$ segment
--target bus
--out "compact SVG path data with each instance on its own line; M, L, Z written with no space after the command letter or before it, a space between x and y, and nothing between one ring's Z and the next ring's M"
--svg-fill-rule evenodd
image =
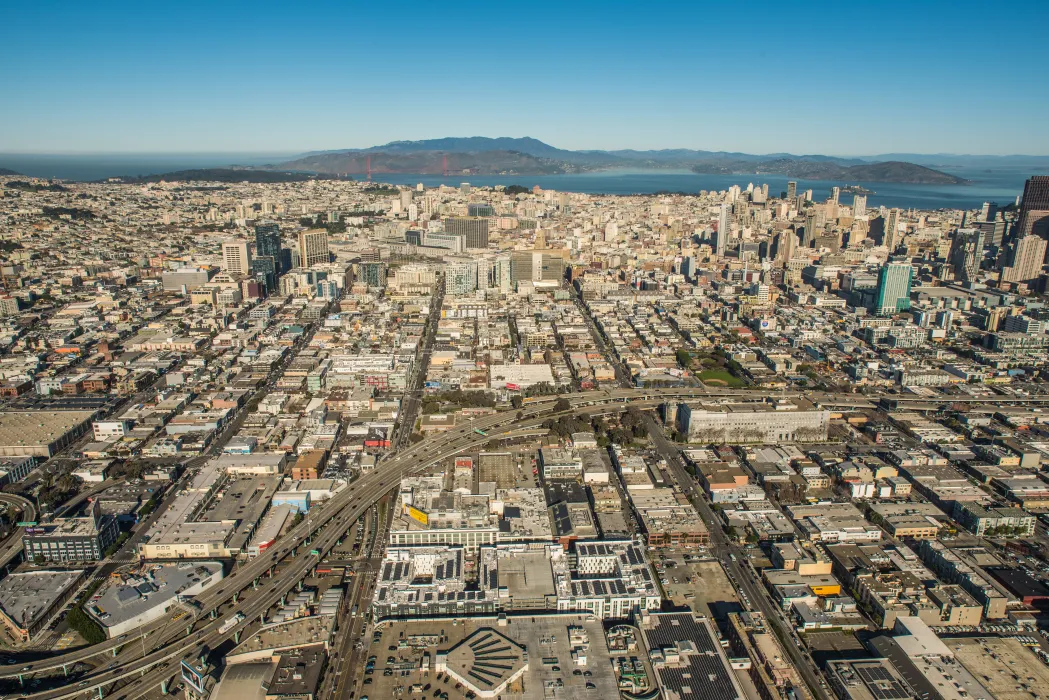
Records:
M487 433L479 429L474 428L474 432L482 436L488 437L487 436L489 435Z

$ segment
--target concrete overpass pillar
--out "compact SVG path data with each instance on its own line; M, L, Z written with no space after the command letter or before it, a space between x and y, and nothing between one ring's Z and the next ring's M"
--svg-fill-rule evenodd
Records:
M115 657L117 656L118 651L118 647L113 647L112 650L112 656Z
M238 592L234 592L233 597L233 604L236 605L238 601L238 597L239 593Z
M167 679L165 679L161 681L161 685L160 686L162 695L167 695L168 693L168 683Z
M192 624L188 624L190 625L187 625L187 631L186 633L187 637L191 635L192 631Z
M300 579L297 583L297 589L300 593L303 589L303 581Z

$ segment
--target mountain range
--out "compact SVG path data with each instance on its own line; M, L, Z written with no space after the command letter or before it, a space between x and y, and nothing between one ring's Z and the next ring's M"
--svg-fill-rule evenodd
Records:
M895 157L849 158L819 155L797 155L782 153L761 155L733 152L680 149L648 150L568 150L555 147L533 138L449 137L417 141L396 141L368 148L308 152L290 161L273 165L272 169L330 174L359 175L370 171L374 174L393 173L473 175L543 175L629 169L642 170L691 170L698 173L751 175L770 174L804 179L927 184L963 184L966 180L942 171Z

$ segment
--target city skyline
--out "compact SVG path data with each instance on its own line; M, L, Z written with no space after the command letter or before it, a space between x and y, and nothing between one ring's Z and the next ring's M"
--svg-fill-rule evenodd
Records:
M116 3L89 10L69 6L61 14L22 4L1 34L0 56L22 68L7 78L0 153L286 152L369 146L408 137L418 139L458 134L482 135L529 134L564 148L688 148L766 153L786 152L849 155L901 152L997 154L1049 154L1049 136L1040 127L1049 99L1036 51L1048 21L1038 4L1017 2L999 19L986 17L985 5L883 5L876 16L864 8L768 7L749 24L732 8L675 6L639 15L578 5L550 22L551 8L408 8L400 25L376 8L323 5L290 16L269 5L252 6L252 13L224 7L180 6L178 10L131 11ZM995 51L972 51L961 38L980 28L979 40Z

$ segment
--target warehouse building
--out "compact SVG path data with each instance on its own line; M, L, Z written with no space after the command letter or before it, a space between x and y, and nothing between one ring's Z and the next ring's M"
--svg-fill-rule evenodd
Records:
M50 622L74 594L86 571L79 570L35 571L10 574L0 580L0 621L16 639L27 642L35 638Z
M31 456L49 458L68 445L89 429L95 416L95 411L30 411L0 412L0 456L11 457Z
M678 408L677 417L680 432L686 435L690 442L739 444L756 443L812 442L826 440L830 422L830 411L818 408L808 400L798 398L773 401L719 402L695 402L681 403Z
M84 609L100 626L110 638L126 633L162 617L178 604L178 598L194 596L223 579L223 565L217 562L192 562L154 564L146 565L133 572L113 579L104 587L100 589Z

